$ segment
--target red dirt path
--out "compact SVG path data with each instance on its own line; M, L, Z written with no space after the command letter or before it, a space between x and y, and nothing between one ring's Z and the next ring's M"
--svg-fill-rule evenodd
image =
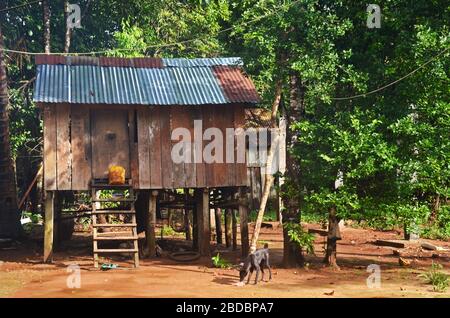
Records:
M418 275L428 269L433 261L442 264L448 273L450 267L448 254L436 259L432 259L432 252L428 252L412 247L405 251L405 258L411 261L411 266L401 267L398 263L398 256L393 255L393 248L376 246L372 243L377 239L401 239L401 234L394 231L382 232L362 229L346 228L342 230L343 240L338 243L338 262L341 268L337 271L326 268L321 264L324 238L318 237L315 244L316 256L309 256L307 260L310 266L304 269L286 269L280 268L282 256L282 240L281 229L275 225L275 229L263 229L260 239L269 243L274 271L273 280L269 282L262 282L256 286L252 284L242 287L234 286L238 279L237 270L212 269L210 259L204 258L193 264L180 264L165 258L150 260L141 260L140 269L124 269L128 265L120 262L119 269L105 272L93 269L89 248L76 247L55 254L54 264L42 264L39 246L19 246L18 250L0 251L0 297L450 297L450 292L442 293L433 292L431 285L426 285ZM366 280L369 275L366 271L368 264L377 264L381 266L381 289L371 289L367 287ZM78 264L81 269L81 289L68 289L66 281L68 276L67 269L68 264ZM238 252L225 252L221 254L235 264L239 261ZM441 246L450 247L450 242L428 241Z

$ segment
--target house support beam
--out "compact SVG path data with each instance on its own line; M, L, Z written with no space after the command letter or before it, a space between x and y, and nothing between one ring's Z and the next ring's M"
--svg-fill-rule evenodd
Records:
M249 210L248 205L248 201L246 195L244 191L240 190L239 193L239 209L240 223L241 245L241 249L242 257L247 257L249 253L249 240L248 217L248 212Z
M203 189L197 189L195 194L197 203L196 208L197 220L197 238L198 252L203 256L210 256L210 220L209 193L209 189L205 188Z
M147 213L146 232L146 238L147 256L152 257L156 255L156 235L155 231L156 225L156 205L157 201L158 191L152 190L149 199L149 208Z
M53 250L54 228L54 207L55 191L47 191L45 198L45 212L44 235L44 262L49 263L53 262Z

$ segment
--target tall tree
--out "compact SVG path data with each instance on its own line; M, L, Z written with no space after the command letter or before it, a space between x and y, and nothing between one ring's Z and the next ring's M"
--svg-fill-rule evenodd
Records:
M14 166L12 161L9 134L9 120L7 78L5 58L3 50L4 46L2 30L0 25L0 236L18 236L20 232L20 228L18 208Z
M44 36L43 37L44 47L44 51L46 54L50 53L51 47L51 33L50 26L51 28L50 19L50 9L49 5L48 0L43 0L42 4L43 8L43 22L44 28L43 32Z

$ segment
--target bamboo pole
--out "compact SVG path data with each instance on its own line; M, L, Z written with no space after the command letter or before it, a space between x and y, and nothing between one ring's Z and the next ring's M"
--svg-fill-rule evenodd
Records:
M254 231L252 235L250 250L251 254L256 251L256 247L263 218L268 199L270 193L270 189L273 183L274 179L273 175L271 173L271 169L275 151L274 150L275 147L270 147L267 158L265 181L263 194L262 196ZM271 128L277 128L277 123L276 118L281 97L282 87L282 81L278 80L276 87L275 97L272 105L271 118ZM272 144L276 144L279 138L277 133L276 141Z

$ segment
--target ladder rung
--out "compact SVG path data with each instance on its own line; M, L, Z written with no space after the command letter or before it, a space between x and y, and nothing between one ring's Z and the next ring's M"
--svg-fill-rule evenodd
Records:
M103 199L96 198L92 199L92 202L133 202L136 200L133 198L115 198Z
M139 238L136 236L97 236L92 239L99 241L97 240L136 240Z
M94 237L104 237L119 236L123 235L123 234L127 236L134 235L129 231L114 231L110 232L103 232L95 234L94 233Z
M97 249L93 251L95 252L94 253L127 253L136 253L139 251L136 249Z
M91 213L93 214L135 214L135 210L97 210L94 212Z
M124 223L122 224L96 224L92 226L94 227L135 227L138 225L135 223Z

